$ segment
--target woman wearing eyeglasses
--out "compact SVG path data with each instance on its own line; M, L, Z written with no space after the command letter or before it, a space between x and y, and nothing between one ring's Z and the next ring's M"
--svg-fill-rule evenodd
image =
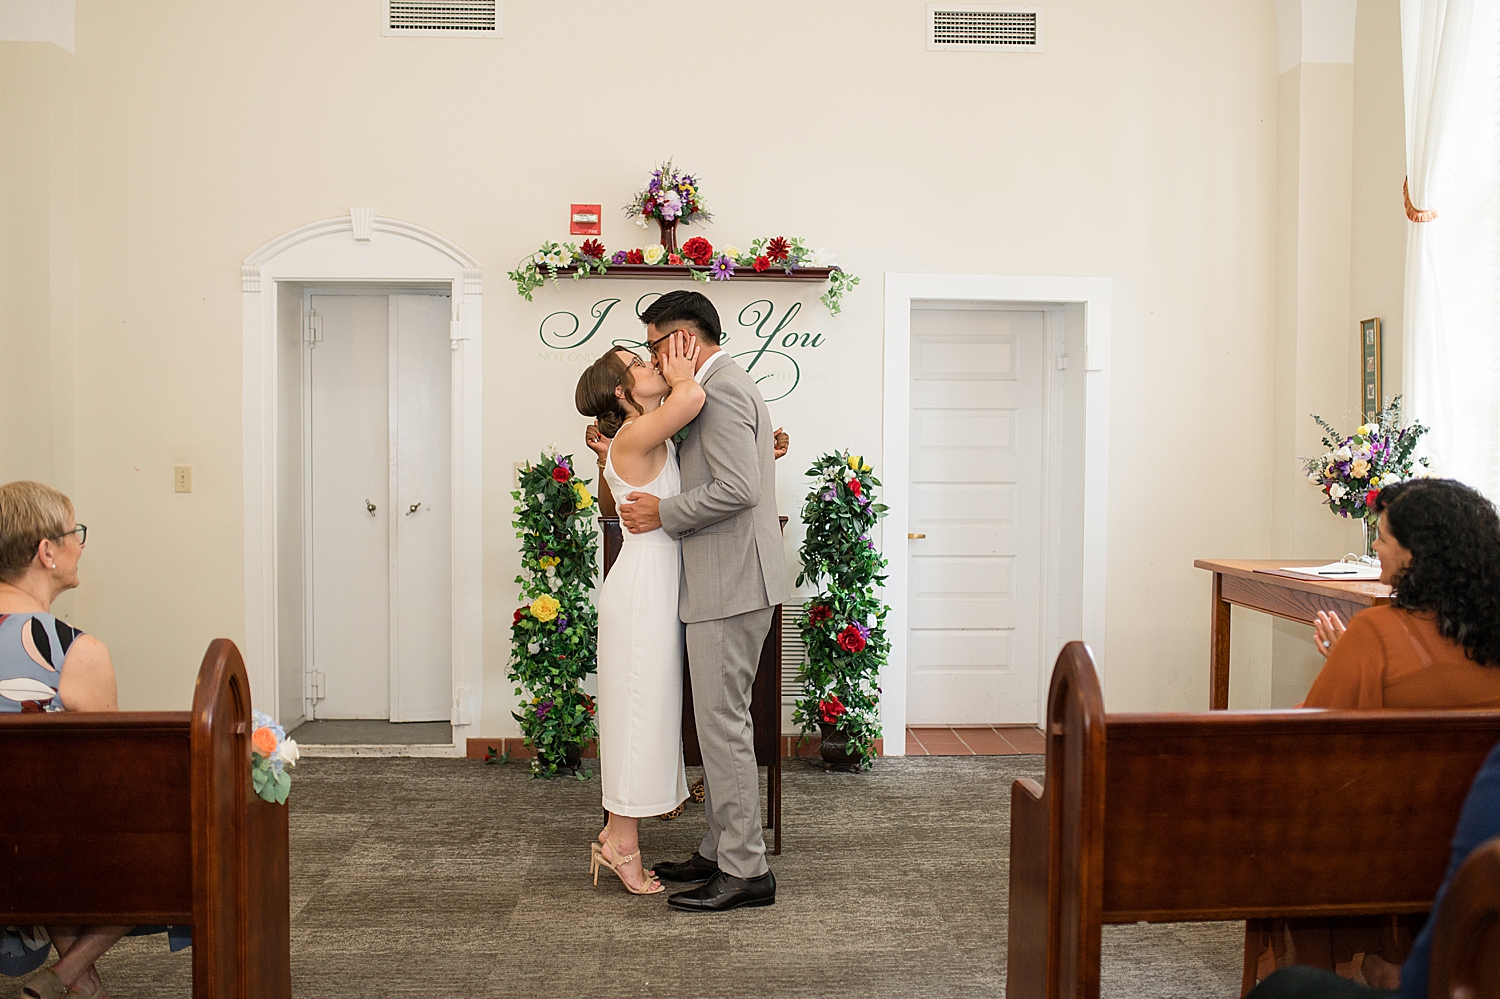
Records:
M79 585L78 567L88 529L77 523L69 497L41 483L20 481L0 486L0 713L27 713L49 711L118 711L115 674L105 645L55 617L50 608L60 594ZM47 999L64 996L107 997L93 962L131 928L126 926L49 927L46 935L34 927L0 927L0 970L11 975L28 973L44 962L49 952L48 935L60 954L59 962L28 979L21 994L29 999Z

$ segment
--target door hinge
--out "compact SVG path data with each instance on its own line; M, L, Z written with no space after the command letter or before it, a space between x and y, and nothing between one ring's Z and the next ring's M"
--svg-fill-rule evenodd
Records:
M303 339L309 346L314 346L323 339L323 318L313 311L303 317Z
M1058 354L1056 357L1056 370L1065 370L1067 367L1068 359L1066 354Z
M314 701L325 699L326 695L326 675L323 671L310 670L305 673L307 685L307 699Z

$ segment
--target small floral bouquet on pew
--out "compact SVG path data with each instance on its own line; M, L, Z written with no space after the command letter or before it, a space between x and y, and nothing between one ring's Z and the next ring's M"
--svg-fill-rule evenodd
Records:
M252 787L257 795L268 802L282 804L286 802L290 788L290 777L285 771L285 767L295 765L301 753L295 741L287 737L284 728L263 712L252 711Z

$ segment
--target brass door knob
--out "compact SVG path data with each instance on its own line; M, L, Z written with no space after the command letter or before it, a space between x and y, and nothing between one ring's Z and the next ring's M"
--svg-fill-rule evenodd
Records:
M908 539L926 539L926 534L924 533L908 533Z

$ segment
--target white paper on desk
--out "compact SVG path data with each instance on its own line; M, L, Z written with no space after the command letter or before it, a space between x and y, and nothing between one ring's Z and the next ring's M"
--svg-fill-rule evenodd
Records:
M1336 562L1320 566L1281 567L1280 571L1299 574L1315 578L1339 581L1379 581L1382 569L1377 565L1370 565L1357 563Z

